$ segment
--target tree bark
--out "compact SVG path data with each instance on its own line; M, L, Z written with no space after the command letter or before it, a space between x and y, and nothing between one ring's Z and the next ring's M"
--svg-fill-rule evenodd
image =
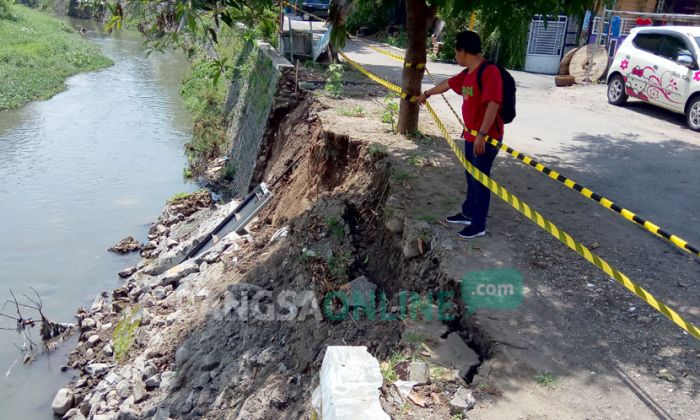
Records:
M428 6L425 0L406 0L406 27L408 42L405 59L408 64L426 63L426 43L428 23L433 20L435 13L435 6ZM406 100L401 100L399 113L398 130L402 134L414 134L418 128L418 119L420 104ZM403 68L402 91L412 96L420 95L424 70L412 66Z

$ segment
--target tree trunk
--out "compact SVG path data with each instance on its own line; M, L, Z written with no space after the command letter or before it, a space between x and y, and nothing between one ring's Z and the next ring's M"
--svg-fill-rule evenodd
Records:
M433 18L435 14L435 6L429 7L424 0L406 0L406 27L408 42L405 59L408 64L426 63L426 43L428 24ZM398 126L398 131L402 134L414 134L418 128L419 104L401 99ZM416 69L415 66L403 68L402 91L412 96L420 95L421 91L424 68Z

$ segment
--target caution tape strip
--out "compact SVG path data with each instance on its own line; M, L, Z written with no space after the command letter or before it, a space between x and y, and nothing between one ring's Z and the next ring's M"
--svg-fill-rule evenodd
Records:
M620 215L625 219L639 226L657 236L665 239L678 248L696 256L700 256L700 247L693 245L677 235L673 234L654 223L623 207L611 200L594 192L588 188L548 167L532 158L512 148L506 144L496 139L486 136L486 141L495 147L505 152L554 180L579 193L585 197ZM466 132L476 137L478 132L465 126L461 117L443 94L440 95ZM368 47L372 49L397 60L404 61L399 55L388 52L372 46ZM426 73L435 85L439 84L427 67L425 67Z
M636 284L625 275L612 267L603 259L575 240L567 233L558 228L554 223L546 219L539 213L475 167L468 161L451 136L448 130L430 104L426 102L426 108L437 125L450 147L466 170L476 179L499 197L541 228L583 257L644 301L656 310L670 319L677 325L700 341L700 330L694 325L686 321L672 309L657 299L642 287ZM402 94L400 87L370 72L341 52L340 55L353 67L374 81L390 90Z

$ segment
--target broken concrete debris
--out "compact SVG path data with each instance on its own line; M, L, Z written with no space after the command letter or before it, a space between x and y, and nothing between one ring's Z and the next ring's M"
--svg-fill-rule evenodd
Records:
M378 360L369 354L365 346L328 346L322 364L320 375L320 398L312 398L316 403L320 402L320 407L315 407L321 414L320 418L324 420L347 420L360 418L371 420L389 420L390 416L382 410L379 399L379 390L383 382Z

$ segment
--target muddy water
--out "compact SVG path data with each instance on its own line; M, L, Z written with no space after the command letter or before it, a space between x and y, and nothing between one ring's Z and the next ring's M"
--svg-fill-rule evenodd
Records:
M181 178L184 164L183 143L188 139L191 123L177 91L187 63L177 53L153 54L147 59L140 36L121 33L107 38L93 29L86 34L116 63L112 68L68 79L68 90L47 101L33 103L18 110L0 112L0 299L5 300L12 288L16 294L31 293L30 287L36 288L43 300L45 314L58 321L73 321L72 315L79 305L89 305L99 291L110 289L120 284L115 272L136 262L136 256L119 257L104 251L129 233L144 241L149 223L156 219L165 201L175 193L195 189ZM40 356L31 367L22 366L21 356L14 344L22 346L22 339L13 331L0 331L0 419L51 419L50 403L56 391L71 378L71 371L61 373L60 367L66 362L70 343L48 356ZM12 321L0 320L3 327L11 326ZM84 22L72 21L73 25L90 26Z

